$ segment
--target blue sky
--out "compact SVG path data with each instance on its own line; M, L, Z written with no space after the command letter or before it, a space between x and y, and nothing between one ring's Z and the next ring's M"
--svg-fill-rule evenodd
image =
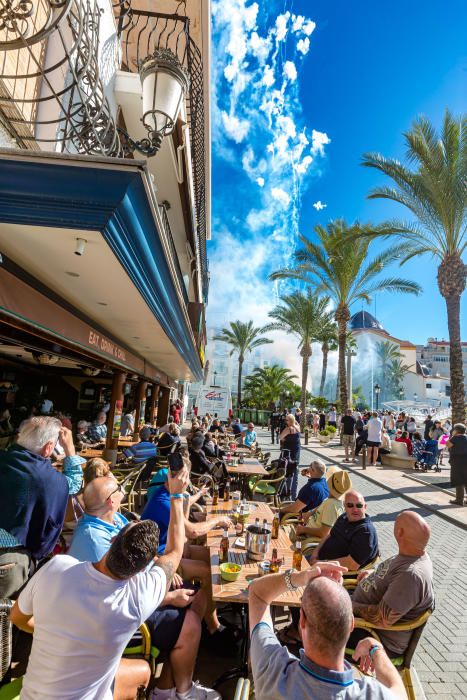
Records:
M438 127L446 105L456 114L465 108L467 89L466 38L467 6L464 0L378 3L362 0L356 4L343 0L285 1L213 0L212 99L213 176L212 181L212 240L208 250L211 272L208 325L218 327L238 318L264 324L280 290L266 279L271 271L287 264L297 245L297 233L312 235L313 226L339 217L377 222L405 212L394 204L366 200L369 189L385 180L376 173L359 165L363 151L376 151L404 160L403 133L419 113L425 113ZM427 258L409 263L394 273L419 282L425 292L419 297L379 294L376 300L376 316L391 334L420 343L430 336L447 337L444 303L436 288L436 262ZM267 353L295 367L287 358L296 354L294 340L278 335Z

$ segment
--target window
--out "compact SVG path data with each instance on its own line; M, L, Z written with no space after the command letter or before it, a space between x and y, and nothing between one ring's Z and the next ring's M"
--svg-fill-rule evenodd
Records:
M432 384L430 383L426 383L426 387L427 389L431 389L432 388Z

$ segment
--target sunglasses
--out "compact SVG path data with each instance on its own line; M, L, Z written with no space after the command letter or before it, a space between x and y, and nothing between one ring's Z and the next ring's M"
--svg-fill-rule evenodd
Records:
M364 508L364 504L362 503L356 503L348 502L344 504L346 505L345 506L350 509L355 507L358 509L362 509Z
M115 494L119 492L123 492L123 488L121 484L118 484L117 488L111 492L108 496L106 500L107 500L113 496Z

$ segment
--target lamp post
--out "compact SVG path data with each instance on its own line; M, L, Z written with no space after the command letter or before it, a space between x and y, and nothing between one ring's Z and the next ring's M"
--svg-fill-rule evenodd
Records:
M376 403L376 411L378 411L379 405L379 397L381 389L380 385L377 382L374 387Z
M216 386L216 381L217 373L216 369L213 373L213 385Z
M148 137L135 142L123 129L117 128L123 139L123 146L127 154L136 150L149 157L154 156L160 148L163 138L174 131L177 119L186 94L189 88L189 75L176 56L170 49L164 48L155 51L140 62L139 69L142 87L142 122L148 133Z
M418 396L416 392L414 392L413 396L415 404L417 402Z

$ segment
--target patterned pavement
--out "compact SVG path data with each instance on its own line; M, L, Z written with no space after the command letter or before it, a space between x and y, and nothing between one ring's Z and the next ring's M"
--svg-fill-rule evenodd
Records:
M467 534L463 529L442 519L435 513L423 508L422 504L418 507L399 496L353 472L351 476L353 485L363 493L368 504L368 511L377 527L382 557L386 558L397 551L393 533L393 523L400 510L412 509L426 519L433 531L428 550L433 562L435 579L436 609L426 627L415 656L414 665L426 696L427 700L459 700L467 696ZM270 433L265 430L257 429L259 441L264 451L271 451L273 460L278 454L278 445L271 446ZM319 454L319 448L302 447L301 463L304 467L309 463L312 453ZM328 459L324 459L328 465L332 462Z

